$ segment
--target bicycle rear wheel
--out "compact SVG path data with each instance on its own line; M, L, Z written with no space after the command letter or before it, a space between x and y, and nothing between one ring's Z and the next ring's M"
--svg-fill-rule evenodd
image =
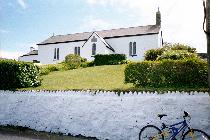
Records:
M196 129L191 129L187 131L183 136L182 140L210 140L210 138L204 131Z
M148 125L144 127L143 127L140 132L139 135L139 140L164 140L164 136L161 134L162 132L159 128L153 125Z

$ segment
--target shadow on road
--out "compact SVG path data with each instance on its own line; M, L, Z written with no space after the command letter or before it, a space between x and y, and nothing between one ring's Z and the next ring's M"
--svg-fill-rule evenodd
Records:
M93 138L85 138L81 136L80 137L66 136L62 135L54 134L43 132L39 132L26 128L22 127L4 126L0 126L0 136L1 140L88 140L92 139L93 140Z

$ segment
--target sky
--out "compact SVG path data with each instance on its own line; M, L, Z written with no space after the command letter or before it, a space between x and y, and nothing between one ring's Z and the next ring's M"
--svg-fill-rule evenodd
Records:
M43 41L54 34L59 35L90 31L127 27L150 25L155 24L155 14L159 6L162 18L162 28L164 41L172 43L182 43L196 48L198 52L206 52L206 37L202 30L203 16L203 9L202 0L0 0L0 57L7 58L16 59L21 55L28 53L31 47L37 48L37 44Z

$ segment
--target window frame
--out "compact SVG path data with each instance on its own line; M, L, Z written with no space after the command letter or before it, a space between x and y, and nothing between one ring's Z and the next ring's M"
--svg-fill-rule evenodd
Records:
M135 42L129 42L129 56L133 57L138 55L135 53L137 52L136 49L137 44L136 46L137 43Z
M95 56L96 54L96 43L93 43L92 46L92 56Z
M80 47L75 47L74 49L74 53L75 55L79 55L80 57Z
M57 52L55 47L54 50L54 60L56 60Z
M59 60L60 54L59 48L57 48L57 60Z
M54 57L53 61L59 60L60 56L60 49L58 48L54 48L54 55L53 59Z

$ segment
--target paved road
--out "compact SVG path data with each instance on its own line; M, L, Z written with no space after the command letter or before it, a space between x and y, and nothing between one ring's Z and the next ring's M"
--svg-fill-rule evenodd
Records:
M0 140L88 140L83 138L79 138L68 136L61 136L53 134L46 133L40 132L41 133L34 131L20 131L16 129L0 129Z
M7 134L0 134L0 139L3 140L36 140L38 139L24 137L18 136ZM40 138L40 140L41 140L41 139Z

